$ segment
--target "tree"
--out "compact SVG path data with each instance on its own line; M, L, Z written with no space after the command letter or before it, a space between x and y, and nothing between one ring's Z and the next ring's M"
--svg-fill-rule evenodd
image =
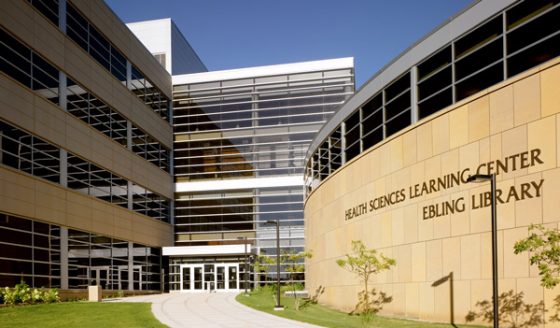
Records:
M295 279L297 275L302 273L305 271L305 267L304 260L312 257L312 252L301 251L297 253L285 252L281 257L281 263L285 266L285 270L289 273L290 280L290 284L292 288L293 295L295 302L294 301L296 311L299 310L300 304L298 297L297 299Z
M517 241L514 246L514 253L517 254L524 252L530 252L530 264L538 267L541 280L541 286L549 289L553 288L560 283L560 232L556 229L548 229L540 225L531 225L529 228L530 235L525 239Z
M376 249L367 249L363 242L359 241L352 241L352 255L346 253L346 259L340 259L336 261L339 266L344 269L355 274L360 278L364 285L364 289L358 294L358 302L353 312L361 314L370 315L377 313L382 308L383 304L388 303L392 301L392 297L388 296L381 291L378 296L374 288L371 292L371 299L368 287L371 276L379 273L383 271L391 269L391 267L397 265L394 259L387 257L380 253L378 256Z
M272 264L276 263L275 262L274 258L268 256L262 255L258 255L255 259L253 265L255 275L255 284L256 288L260 287L260 276L261 272L265 272L265 285L268 285L268 278L267 280L268 273Z

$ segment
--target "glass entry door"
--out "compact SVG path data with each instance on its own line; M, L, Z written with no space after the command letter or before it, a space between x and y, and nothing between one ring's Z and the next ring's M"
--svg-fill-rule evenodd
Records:
M188 264L180 265L180 281L181 291L185 292L208 291L233 291L239 290L239 263L223 263L221 264Z
M203 265L180 265L180 277L181 291L201 291L205 290L204 285Z

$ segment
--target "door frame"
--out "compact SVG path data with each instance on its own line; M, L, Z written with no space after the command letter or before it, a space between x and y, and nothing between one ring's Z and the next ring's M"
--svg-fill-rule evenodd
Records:
M226 292L239 291L240 282L239 279L239 267L240 263L194 263L190 264L179 264L179 274L180 278L179 281L180 287L179 292L185 293L210 292L207 282L212 282L214 287L211 292ZM194 268L200 268L202 277L202 289L194 289ZM224 286L227 288L221 289L217 289L217 267L224 267ZM236 267L236 288L229 288L229 267ZM184 278L183 271L187 267L190 271L190 281L189 283L190 289L183 289L183 280ZM213 280L206 280L206 276L205 265L213 265Z

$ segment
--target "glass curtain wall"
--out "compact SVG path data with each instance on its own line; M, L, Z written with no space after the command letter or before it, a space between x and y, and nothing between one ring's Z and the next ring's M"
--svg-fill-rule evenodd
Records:
M240 238L247 238L260 254L275 255L275 228L265 224L267 220L279 220L281 227L281 244L285 250L299 251L303 249L303 180L304 160L307 149L316 133L354 91L353 69L345 69L296 74L260 77L174 86L174 171L176 183L205 182L220 180L239 179L240 186L260 178L301 177L301 185L288 187L271 185L258 188L241 187L233 190L215 190L175 193L175 236L176 246L215 245L240 244ZM170 271L179 274L172 261ZM177 290L179 283L178 277L174 283ZM170 289L174 289L173 280Z
M61 269L63 261L67 261L68 273L68 288L73 289L83 289L90 285L100 285L107 290L127 290L131 288L135 290L160 290L161 272L161 249L76 230L67 229L67 237L62 235L60 226L8 215L0 213L0 286L13 286L23 280L32 287L61 288ZM67 248L63 249L61 240L67 238ZM129 280L129 269L133 270L132 281Z

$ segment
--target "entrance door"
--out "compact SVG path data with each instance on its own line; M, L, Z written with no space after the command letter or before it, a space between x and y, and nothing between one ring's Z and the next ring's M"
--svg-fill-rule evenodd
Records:
M111 267L105 266L101 266L97 267L92 267L90 271L91 279L95 284L96 285L100 285L104 289L108 289L109 284L111 283L110 268Z
M223 263L221 264L186 264L180 265L180 290L183 292L210 291L226 291L239 290L239 263L227 264Z
M238 280L239 282L239 264L235 263L236 264L215 264L216 268L216 291L222 291L239 290Z
M180 265L180 279L181 291L201 291L205 290L204 285L203 265Z

